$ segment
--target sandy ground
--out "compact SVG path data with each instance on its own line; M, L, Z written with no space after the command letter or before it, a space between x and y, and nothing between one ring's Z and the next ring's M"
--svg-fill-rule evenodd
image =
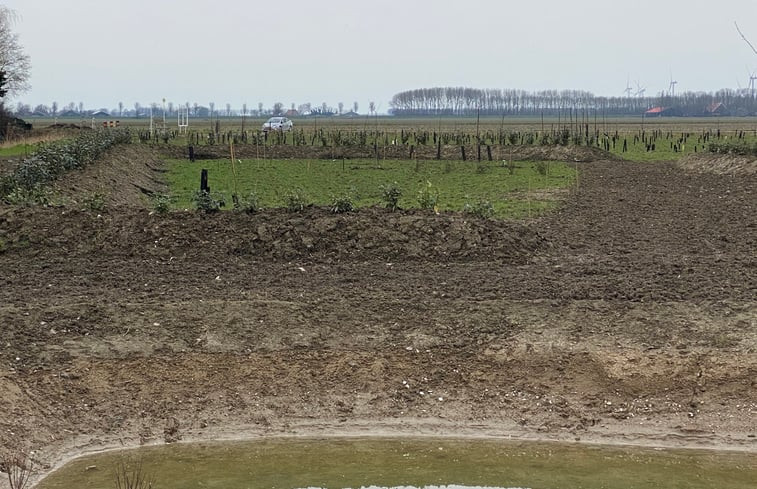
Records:
M757 206L755 173L701 172L672 164L582 161L580 187L569 194L559 211L531 222L486 221L458 214L392 213L376 208L338 217L318 208L294 215L276 210L253 216L235 213L207 216L189 212L151 215L141 196L161 189L160 160L143 148L128 148L56 185L71 203L84 193L106 189L107 206L102 212L82 211L75 205L48 208L0 206L0 393L0 445L5 452L32 451L40 476L70 457L101 449L197 440L311 435L484 436L757 451Z

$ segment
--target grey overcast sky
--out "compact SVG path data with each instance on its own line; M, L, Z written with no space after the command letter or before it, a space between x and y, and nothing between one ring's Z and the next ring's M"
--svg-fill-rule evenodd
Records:
M35 104L83 102L86 108L115 108L122 101L127 108L162 101L192 104L256 108L260 101L267 108L280 101L286 106L305 103L351 106L356 100L364 113L372 99L385 112L393 94L408 89L437 86L466 86L479 88L582 89L601 95L621 95L628 79L635 88L637 80L651 96L668 89L671 76L678 82L675 92L747 87L750 71L757 71L757 56L739 36L733 22L757 46L757 0L516 0L374 0L369 2L354 0L0 0L20 16L14 28L32 62L31 91L12 100Z

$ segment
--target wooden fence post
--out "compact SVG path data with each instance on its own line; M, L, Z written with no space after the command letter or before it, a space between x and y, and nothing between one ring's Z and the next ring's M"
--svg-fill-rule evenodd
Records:
M201 192L211 193L210 192L210 188L208 184L208 170L206 169L202 169L201 172L201 179L200 188Z

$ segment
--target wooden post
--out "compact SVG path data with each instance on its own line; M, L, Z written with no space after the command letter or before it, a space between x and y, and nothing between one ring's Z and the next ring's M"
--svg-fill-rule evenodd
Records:
M437 142L437 150L436 159L439 160L441 159L441 139L438 139Z
M211 193L210 192L210 188L208 184L208 170L206 169L202 169L201 172L201 179L200 188L201 192Z
M487 144L486 149L487 147L488 161L492 161L492 155L491 146Z
M234 150L233 141L230 140L229 144L230 148L230 155L232 174L233 177L234 191L232 195L232 201L237 208L239 203L238 197L237 180L237 175L235 161L235 154Z
M466 161L466 156L465 149L464 145L461 145L461 149L462 159L464 161Z

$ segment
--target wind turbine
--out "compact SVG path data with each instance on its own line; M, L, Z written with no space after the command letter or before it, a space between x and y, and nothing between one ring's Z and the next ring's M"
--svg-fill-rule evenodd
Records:
M641 87L639 81L637 80L636 82L637 90L635 94L638 97L644 97L645 92L646 88L645 87Z
M673 79L672 72L671 73L671 77L669 87L669 93L671 97L675 97L675 86L678 82Z
M630 84L630 79L631 78L627 79L627 85L623 92L624 93L626 94L626 97L630 98L633 90Z
M748 71L749 75L749 80L748 89L751 97L754 98L755 94L755 81L757 81L757 74L754 72Z

